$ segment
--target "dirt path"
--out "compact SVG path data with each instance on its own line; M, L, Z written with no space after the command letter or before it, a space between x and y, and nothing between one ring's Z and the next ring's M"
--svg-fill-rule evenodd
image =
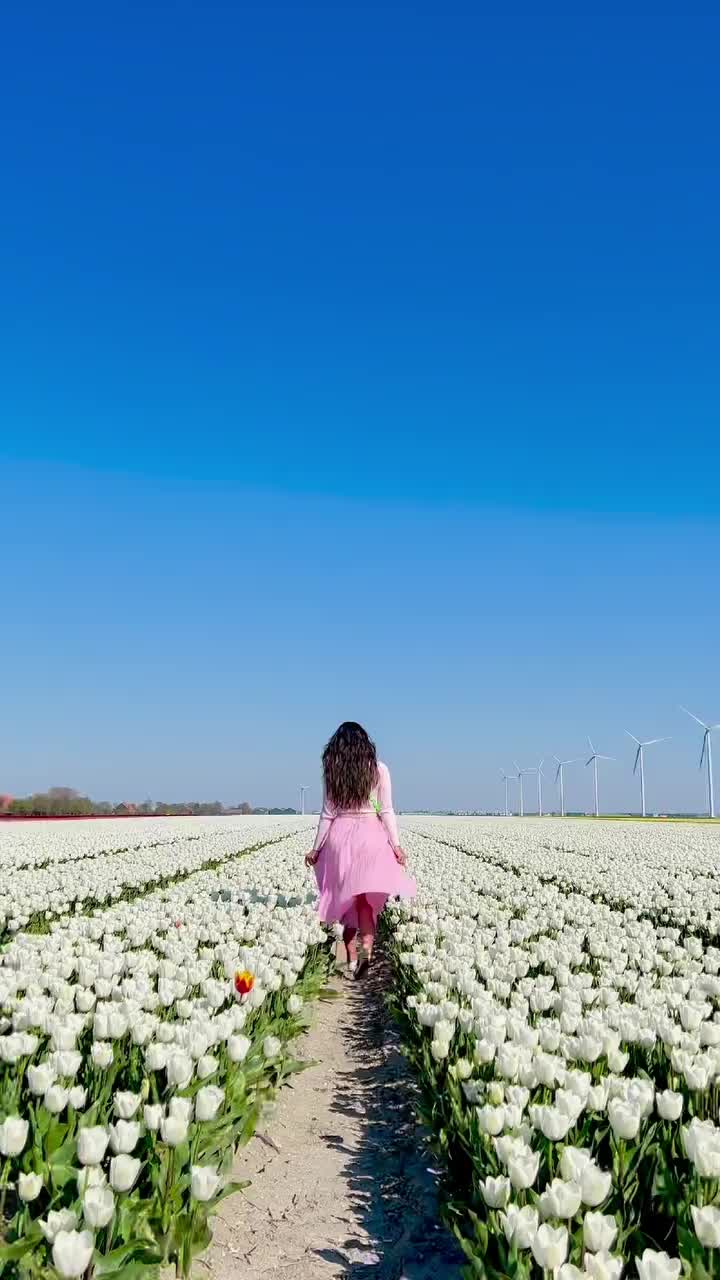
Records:
M342 987L343 999L317 1005L312 1027L299 1048L299 1055L319 1063L294 1078L293 1088L284 1088L267 1130L239 1155L235 1176L252 1179L251 1188L225 1201L216 1220L212 1248L196 1263L194 1275L219 1280L266 1280L271 1277L299 1280L366 1280L458 1280L460 1262L452 1241L438 1220L435 1186L412 1112L412 1087L396 1036L382 1005L382 972L375 972L367 983Z

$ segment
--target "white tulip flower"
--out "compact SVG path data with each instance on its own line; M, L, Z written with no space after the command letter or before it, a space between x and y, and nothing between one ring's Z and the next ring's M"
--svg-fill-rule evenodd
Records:
M54 1239L52 1251L53 1264L60 1276L69 1278L82 1276L88 1268L94 1249L94 1237L92 1231L60 1230Z

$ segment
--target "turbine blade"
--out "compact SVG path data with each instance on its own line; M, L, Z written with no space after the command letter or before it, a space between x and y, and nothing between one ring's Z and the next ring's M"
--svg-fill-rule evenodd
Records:
M682 710L704 728L709 727L701 720L686 708L683 705L679 708Z
M594 753L595 749L589 736L588 734L587 739L591 752Z
M557 782L560 776L561 770L561 765L558 761L558 765L555 776L555 782Z
M596 757L593 754L586 762L586 767L590 765Z
M707 744L708 734L708 730L706 730L703 739L700 760L699 767L701 770L703 765Z
M660 737L653 739L649 740L643 744L644 746L651 745L665 741L672 740L668 737Z
M635 774L637 770L638 763L639 763L641 752L641 748L639 744L638 747L635 758L633 770L633 774Z
M639 745L640 740L639 740L629 731L626 730L624 731L629 737L630 735L631 739Z

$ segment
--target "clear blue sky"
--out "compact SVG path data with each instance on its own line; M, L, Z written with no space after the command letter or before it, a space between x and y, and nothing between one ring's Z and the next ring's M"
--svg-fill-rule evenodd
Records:
M679 5L661 15L491 14L478 5L27 4L5 15L0 70L2 120L0 419L3 677L0 788L15 793L64 782L105 798L198 796L292 804L297 782L317 783L319 747L340 717L364 719L392 767L401 806L499 805L498 766L579 751L589 731L619 762L605 773L606 807L628 807L636 798L625 726L642 736L674 734L647 763L651 807L700 807L699 737L676 703L720 721L719 639L720 93L716 62L720 15L687 17ZM590 804L590 770L576 773L570 803Z

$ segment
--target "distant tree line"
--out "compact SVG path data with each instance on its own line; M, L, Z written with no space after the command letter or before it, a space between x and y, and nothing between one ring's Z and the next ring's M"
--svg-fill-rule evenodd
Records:
M68 787L52 787L48 791L17 798L8 796L0 797L0 814L23 817L122 816L166 816L240 814L264 814L275 815L296 813L295 809L269 808L254 808L246 801L235 807L227 808L219 801L199 802L195 801L179 803L147 800L141 803L125 802L114 804L109 801L95 801Z

